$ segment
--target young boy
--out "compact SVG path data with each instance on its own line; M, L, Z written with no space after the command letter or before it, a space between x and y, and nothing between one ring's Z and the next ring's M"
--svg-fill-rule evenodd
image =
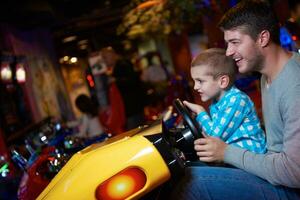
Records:
M210 116L202 106L185 101L183 103L191 110L197 114L196 120L198 121L203 128L204 132L209 136L219 137L228 144L232 144L239 147L244 148L250 151L258 153L265 153L266 149L266 139L255 110L254 105L248 96L233 85L234 83L236 72L236 67L232 58L225 56L225 50L214 48L201 52L191 63L191 75L194 81L194 88L200 95L203 102L210 100L212 100L212 104L210 106Z

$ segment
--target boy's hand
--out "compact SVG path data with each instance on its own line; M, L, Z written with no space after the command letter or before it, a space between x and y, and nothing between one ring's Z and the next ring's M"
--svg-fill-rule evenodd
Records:
M186 106L192 111L198 115L200 113L206 110L201 106L200 105L191 103L187 101L183 101L183 104Z
M196 152L199 157L199 160L205 162L220 162L224 161L224 156L225 150L228 145L220 139L216 137L207 137L205 138L201 138L194 141L194 148Z

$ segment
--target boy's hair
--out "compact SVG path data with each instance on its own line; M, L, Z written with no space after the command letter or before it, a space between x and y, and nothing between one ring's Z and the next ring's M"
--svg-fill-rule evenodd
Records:
M224 49L216 48L212 48L203 51L196 56L193 60L191 64L191 67L207 66L209 70L208 75L212 75L214 79L215 79L222 75L228 75L229 77L229 84L227 88L228 88L233 85L237 71L234 61L231 57L226 56L226 52Z
M244 33L249 35L252 39L256 40L260 33L264 30L269 31L272 41L277 44L280 44L279 34L279 30L280 30L278 21L276 16L270 4L265 1L261 0L245 0L242 1L232 8L223 16L218 25L222 30L228 30L240 28Z
M93 116L93 117L98 115L98 111L97 107L93 102L91 98L84 94L80 94L82 95L77 96L75 100L75 104L79 110L83 113L89 114L89 115Z

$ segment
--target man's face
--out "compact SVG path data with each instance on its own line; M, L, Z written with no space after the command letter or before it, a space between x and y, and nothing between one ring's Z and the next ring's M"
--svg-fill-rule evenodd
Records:
M225 30L224 33L224 38L227 43L226 56L230 56L234 59L240 73L245 73L253 71L261 71L264 61L263 56L258 46L254 40L247 34L243 33L243 31L239 29L236 29L232 30Z
M222 92L221 93L222 89L220 87L219 83L219 79L214 79L213 76L208 74L208 67L206 66L195 66L191 68L191 76L194 81L194 90L198 92L201 97L201 99L204 103L205 102L212 99L219 99Z
M116 62L116 55L114 51L109 49L107 49L109 50L105 49L101 51L101 54L103 59L105 63L108 67L114 67L114 66Z

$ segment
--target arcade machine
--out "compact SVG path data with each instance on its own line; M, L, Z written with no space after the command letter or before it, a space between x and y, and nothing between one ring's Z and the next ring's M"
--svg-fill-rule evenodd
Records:
M154 124L148 127L140 127L124 133L110 139L102 143L94 144L75 154L50 183L43 192L39 195L38 200L65 199L99 199L106 200L129 199L138 199L144 197L156 188L169 180L175 180L182 175L185 166L191 161L195 155L193 148L193 141L197 138L202 137L201 133L201 129L191 114L178 98L174 102L174 106L185 122L185 126L179 127L169 127L163 119L161 124Z

